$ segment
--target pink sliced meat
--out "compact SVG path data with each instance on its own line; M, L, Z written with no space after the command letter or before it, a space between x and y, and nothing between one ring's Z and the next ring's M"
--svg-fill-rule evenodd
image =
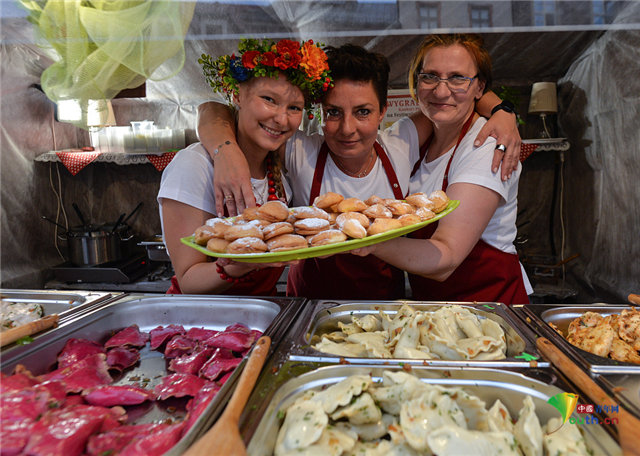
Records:
M205 345L214 348L224 348L238 352L242 352L251 347L251 346L255 340L255 336L251 332L237 331L230 331L226 330L213 336L205 341Z
M84 399L88 404L106 407L110 407L118 405L124 406L129 405L135 405L140 404L146 401L154 401L155 395L150 391L140 387L132 385L106 385L97 387L87 392L83 393Z
M0 379L0 394L11 391L19 391L30 387L40 383L40 380L26 373L15 373L17 374L9 375L1 374Z
M140 360L140 353L136 348L120 347L115 347L107 351L106 361L110 369L122 372L124 370L135 365Z
M149 334L150 336L150 348L154 350L158 349L164 343L172 338L177 335L185 335L185 330L183 326L171 324L165 327L159 326L151 330Z
M235 357L228 349L218 348L207 362L203 366L200 371L200 375L210 380L216 380L221 375L229 371L233 371L242 360L242 358Z
M101 353L92 355L79 361L71 366L56 370L39 377L42 381L58 380L64 382L67 393L72 392L77 392L97 386L111 383L112 379L108 371L108 366L106 362L106 355Z
M149 334L141 331L136 323L120 331L112 336L104 345L106 349L114 347L126 346L139 347L144 347L149 339Z
M221 386L224 385L233 373L233 371L229 371L219 379L215 382L217 383Z
M219 331L209 329L201 328L203 327L197 328L194 327L189 329L186 334L186 337L199 342L203 342L209 338L217 334Z
M135 440L128 444L119 454L119 456L161 456L170 449L180 440L185 423L180 422L161 429L156 430L150 434Z
M190 374L197 375L204 364L212 355L214 350L211 348L205 347L201 347L191 354L172 359L169 364L168 370L178 373Z
M143 438L148 435L169 427L169 424L163 423L145 423L147 424L129 425L125 425L103 433L92 435L89 439L86 449L86 453L90 456L95 456L114 455L119 453L122 449L133 441Z
M164 354L165 358L170 359L189 354L193 352L197 345L197 342L182 335L176 335L167 343Z
M50 403L54 402L48 390L44 389L36 390L34 387L20 391L13 391L0 395L0 410L2 410L2 423L11 421L18 422L27 419L34 420L49 410Z
M202 414L209 404L220 390L220 386L213 382L210 382L205 385L187 405L187 415L185 419L185 427L183 431L184 436L191 428Z
M224 331L227 332L243 332L249 334L251 331L251 329L244 325L240 323L236 323L226 327Z
M105 353L105 349L98 343L88 340L71 338L66 343L60 354L57 356L58 368L63 368L68 367L85 358L98 353Z
M161 383L155 386L154 392L160 401L171 397L195 396L202 387L206 384L206 380L191 374L180 374L176 373L163 377Z
M26 419L21 421L5 421L4 418L0 424L0 440L1 444L0 449L0 454L3 456L15 456L23 454L23 450L27 443L30 437L31 431L34 421L30 419Z
M41 419L34 423L31 429L31 435L24 450L26 454L36 456L42 455L53 456L72 456L82 454L90 435L101 430L105 422L114 419L117 412L107 408L80 405L59 410L52 410L43 415Z
M58 406L63 406L66 402L68 397L66 391L66 386L64 382L55 380L47 381L34 386L34 389L38 391L41 390L47 390L51 397L51 403L50 407L54 406L55 403Z

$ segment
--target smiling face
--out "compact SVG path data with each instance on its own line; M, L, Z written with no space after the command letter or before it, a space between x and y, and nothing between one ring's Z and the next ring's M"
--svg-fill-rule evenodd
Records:
M285 76L281 74L278 79L267 77L255 77L248 82L240 85L236 101L238 108L237 136L242 148L252 149L258 152L266 152L278 149L297 129L302 119L304 104L304 97L299 88L288 82Z
M325 124L323 128L325 139L333 155L349 160L368 160L375 141L377 137L378 127L386 111L386 107L381 111L379 100L372 82L362 82L343 79L335 82L335 86L328 92L323 101L323 108L325 115Z
M460 93L453 93L448 87L445 82L441 82L433 88L426 87L421 83L417 82L417 96L421 110L434 124L436 128L441 127L462 125L474 109L476 100L482 97L484 87L484 83L476 78L471 83L467 91ZM441 78L449 78L453 76L461 76L473 79L478 73L478 68L474 59L466 48L458 44L448 46L441 46L432 48L425 54L420 72L433 74Z

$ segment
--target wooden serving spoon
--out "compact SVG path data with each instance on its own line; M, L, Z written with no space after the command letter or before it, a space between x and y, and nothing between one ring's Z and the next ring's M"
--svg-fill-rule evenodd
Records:
M606 414L610 418L615 418L618 423L615 426L617 430L619 442L624 455L640 455L640 420L621 407L613 400L594 382L592 378L574 363L558 348L546 338L541 337L536 340L537 347L542 355L557 367L578 389L586 394L593 403L601 405ZM611 406L617 406L618 413L612 412Z
M633 304L640 305L640 295L631 293L631 294L628 295L628 301Z
M49 328L57 326L59 317L56 313L52 315L46 316L39 319L14 328L9 329L0 334L0 347L10 344L21 338L35 334Z
M271 341L268 336L262 336L256 343L242 372L235 389L223 413L212 428L211 428L182 455L185 456L201 456L222 455L227 456L246 455L246 449L238 428L238 424L241 413L252 390L268 353Z

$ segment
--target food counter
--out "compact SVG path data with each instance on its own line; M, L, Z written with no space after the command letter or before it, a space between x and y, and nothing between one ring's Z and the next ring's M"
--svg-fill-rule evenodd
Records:
M534 341L539 334L548 337L584 369L590 370L598 382L612 394L621 386L629 390L637 387L638 372L618 363L619 371L598 371L598 366L613 365L593 358L591 366L583 363L568 343L555 335L544 319L551 315L582 312L580 307L546 306L543 310L534 305L509 307L496 303L456 303L396 301L336 301L275 298L144 295L122 295L89 308L85 312L36 337L33 343L2 353L2 375L27 371L50 380L61 373L53 369L70 340L91 340L109 353L113 348L109 341L135 326L140 334L152 334L138 349L139 360L119 371L109 370L113 382L107 386L126 387L138 386L158 396L141 404L123 406L130 426L166 425L161 434L175 440L167 454L181 454L218 419L233 390L249 349L234 351L234 368L212 381L199 380L200 396L196 390L181 397L170 397L174 388L165 379L175 374L175 359L195 354L198 350L184 346L194 330L229 335L264 333L272 338L271 352L241 417L240 429L250 454L267 455L277 448L280 453L292 442L286 416L291 407L351 378L367 378L367 385L318 416L340 431L348 447L371 455L401 441L400 433L410 433L404 420L412 405L380 405L380 393L392 382L420 385L424 394L438 394L438 404L449 404L445 414L466 418L469 428L463 431L454 426L437 430L448 446L453 434L477 443L480 448L492 440L507 444L522 440L517 431L528 423L538 432L550 432L562 423L557 401L563 392L579 394L578 404L591 402L539 354ZM587 414L575 412L570 416L581 423L578 435L593 454L621 454L611 425L589 424L597 410ZM365 400L370 395L376 398L374 413L382 413L384 428L371 434L370 442L362 432L350 404ZM329 353L321 342L327 338L333 345L361 343L359 356ZM184 331L170 334L171 348L185 350L172 358L166 345L154 346L154 337L178 325ZM393 339L390 350L378 355L374 337L384 337L385 330ZM632 394L616 394L620 405L638 414ZM496 413L509 415L514 422L508 430L496 427ZM411 350L406 344L413 333L424 337ZM201 395L209 392L212 384L217 391L208 402L198 402ZM567 422L557 435L567 437L576 429ZM543 451L543 434L529 443ZM614 311L614 306L587 306L589 310ZM436 445L435 441L417 443L408 438L406 445ZM324 438L312 437L309 451ZM444 339L447 328L451 329L450 341ZM407 404L416 398L405 392ZM455 399L452 405L443 398L448 395ZM86 392L70 396L87 398ZM555 444L545 440L547 450ZM458 347L450 342L458 336ZM249 328L238 330L237 323ZM242 339L248 344L256 338ZM427 341L424 335L435 334Z

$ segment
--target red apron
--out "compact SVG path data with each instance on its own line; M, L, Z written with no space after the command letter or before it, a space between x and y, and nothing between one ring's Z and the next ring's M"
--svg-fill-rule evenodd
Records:
M251 280L234 284L229 288L223 292L217 294L226 295L276 296L277 292L276 285L284 269L284 267L271 267L253 271L250 276ZM179 286L176 275L171 277L171 285L165 294L183 294ZM224 216L228 217L227 207L224 208ZM209 257L207 261L212 261Z
M441 282L416 275L409 274L409 279L411 286L413 299L418 300L441 301L466 301L501 302L507 304L528 304L529 300L524 285L518 255L504 252L492 246L480 239L466 258L446 280ZM454 150L450 158L445 171L441 190L446 191L448 184L448 173L455 153L462 139L466 134L471 124L473 114L464 125ZM436 229L439 222L434 222L421 230L411 233L409 237L421 239L430 239ZM418 171L431 141L431 137L420 151L420 157L413 169L412 176Z
M302 296L312 299L377 299L381 300L398 299L404 297L404 272L371 255L361 257L346 253L323 259L315 258L303 260L298 264L290 267L288 277L287 296ZM384 149L376 141L374 148L384 168L395 198L402 200L403 196L396 174ZM329 150L324 142L318 156L309 201L310 206L320 192L326 162Z

